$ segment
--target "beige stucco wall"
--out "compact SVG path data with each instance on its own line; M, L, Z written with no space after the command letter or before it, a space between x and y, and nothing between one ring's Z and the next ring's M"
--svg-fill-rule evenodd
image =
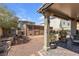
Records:
M60 26L60 20L62 20L56 17L55 19L50 19L50 26L53 27L53 30L57 30L61 29Z

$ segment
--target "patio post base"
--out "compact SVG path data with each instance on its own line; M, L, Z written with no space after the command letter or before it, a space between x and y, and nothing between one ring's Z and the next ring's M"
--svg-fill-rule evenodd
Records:
M49 47L48 46L46 51L43 47L39 52L38 50L38 52L40 56L47 56L48 52L48 50L51 48Z

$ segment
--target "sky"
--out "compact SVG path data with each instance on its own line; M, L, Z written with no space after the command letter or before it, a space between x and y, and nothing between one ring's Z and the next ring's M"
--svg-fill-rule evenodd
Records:
M36 23L36 24L40 24L43 23L43 19L42 21L43 17L42 14L38 13L37 11L41 6L43 4L39 3L8 3L4 5L8 8L8 9L13 11L16 15L16 16L20 18L20 20L26 20L24 21L28 20L26 21L32 21Z

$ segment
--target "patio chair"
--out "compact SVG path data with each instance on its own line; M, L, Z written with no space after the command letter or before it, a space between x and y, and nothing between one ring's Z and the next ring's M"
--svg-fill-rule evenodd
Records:
M79 43L79 35L74 35L72 41L74 43Z

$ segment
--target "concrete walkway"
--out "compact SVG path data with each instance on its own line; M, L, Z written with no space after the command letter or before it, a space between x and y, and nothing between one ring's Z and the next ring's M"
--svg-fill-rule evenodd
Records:
M79 54L67 49L60 47L56 48L58 49L53 49L49 50L47 55L50 56L79 56Z
M44 50L42 50L40 51L41 55L46 56L79 56L79 44L75 43L76 44L72 44L71 48L66 46L68 45L67 44L59 41L57 45L57 48L55 49L50 49L50 47L46 53Z
M59 41L57 45L58 47L55 49L49 49L48 54L46 55L53 56L79 56L79 44L76 43L71 45L71 47L67 47L70 46L68 44L64 42L64 43Z

